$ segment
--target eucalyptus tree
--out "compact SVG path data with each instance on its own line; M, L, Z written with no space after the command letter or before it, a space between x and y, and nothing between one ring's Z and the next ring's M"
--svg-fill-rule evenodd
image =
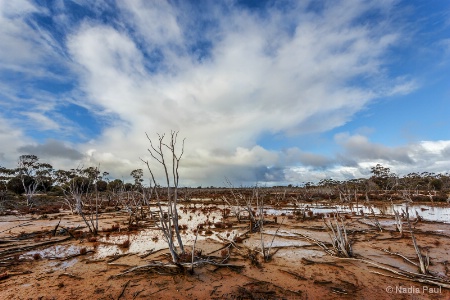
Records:
M132 176L134 180L134 185L135 189L138 189L142 187L142 182L144 181L142 178L144 174L143 173L143 169L134 169L130 174L130 176Z
M45 163L40 163L39 158L35 155L23 155L19 157L18 163L18 167L16 170L17 174L21 181L25 192L28 206L33 206L33 198L39 186L45 182L51 180L53 169L52 165Z
M7 197L8 185L9 182L11 177L14 173L14 170L9 169L0 166L0 211L2 211L4 207L4 203Z
M371 178L377 185L380 189L385 190L385 192L389 192L387 191L392 190L397 186L398 186L398 176L394 173L391 172L390 168L386 167L384 167L380 164L377 164L377 165L371 168L371 172L373 175Z
M14 175L15 171L11 169L10 169L0 166L0 190L2 191L6 191L7 189L7 185L9 181Z
M88 228L91 233L97 234L98 230L98 210L100 205L98 196L97 183L101 178L99 169L96 167L83 168L79 167L76 169L72 169L68 171L64 170L57 170L55 173L55 177L64 193L64 200L69 207L72 213L76 213L82 217ZM88 214L86 215L83 210L84 205L88 207ZM92 194L89 192L95 192Z

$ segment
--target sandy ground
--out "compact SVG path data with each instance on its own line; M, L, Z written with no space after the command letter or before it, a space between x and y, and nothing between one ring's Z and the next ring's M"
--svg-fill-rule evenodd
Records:
M424 253L429 252L431 274L428 278L411 275L418 272L418 267L412 264L418 262L406 224L403 238L395 229L392 217L379 217L383 232L373 225L374 219L348 215L345 222L355 258L345 259L328 254L313 241L323 241L328 247L332 247L323 220L316 218L301 220L279 216L275 224L273 216L266 216L266 220L271 220L264 226L263 237L267 248L271 244L272 261L252 260L251 249L261 249L260 233L247 234L242 242L231 246L222 240L228 235L245 233L248 223L238 223L234 218L228 218L234 227L227 229L217 229L212 226L213 233L200 232L196 250L201 250L203 259L221 262L228 256L226 263L235 267L221 267L208 264L195 268L193 274L176 268L162 267L145 268L121 275L132 267L156 263L170 263L170 258L162 240L156 240L156 235L143 238L139 232L126 232L124 223L127 217L124 213L103 214L98 228L108 229L114 224L119 224L123 230L110 233L102 232L94 239L88 237L86 228L71 231L77 236L75 240L60 228L74 228L83 224L79 218L66 213L59 213L40 220L36 215L0 216L0 299L337 299L450 299L450 289L437 284L450 286L447 261L450 257L450 224L427 222L419 222L414 225L413 232ZM154 232L154 221L144 222L142 230L148 228ZM188 251L193 243L192 235L186 235L186 243ZM131 241L128 247L119 247L125 237ZM60 219L61 223L55 236L51 233ZM134 246L143 243L141 248Z

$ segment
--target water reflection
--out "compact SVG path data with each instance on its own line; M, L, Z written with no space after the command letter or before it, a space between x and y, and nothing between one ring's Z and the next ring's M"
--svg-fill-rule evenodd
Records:
M344 213L355 213L360 214L361 210L365 214L372 214L372 210L377 215L394 215L393 208L391 204L379 205L359 205L357 206L353 204L347 205L328 205L318 204L320 205L310 204L304 204L295 209L291 208L287 209L266 209L265 212L271 215L292 214L296 211L308 210L313 212L315 214L329 214L337 211ZM412 204L408 204L410 216L415 217L416 216L415 211L426 221L433 221L446 223L450 223L450 206L442 206L418 204ZM394 209L398 211L406 210L406 203L394 204Z

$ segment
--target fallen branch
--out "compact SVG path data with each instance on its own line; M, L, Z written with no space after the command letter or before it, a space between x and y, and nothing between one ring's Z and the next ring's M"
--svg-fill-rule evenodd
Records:
M292 233L303 238L311 242L312 242L321 248L328 254L332 256L334 256L334 252L327 247L324 243L320 241L303 234L299 233Z
M374 247L372 247L372 248L385 252L389 254L398 256L402 258L406 261L412 264L417 267L419 266L418 264L410 260L410 259L403 255L397 252L392 252L387 249L378 248Z
M148 251L148 252L144 254L139 256L141 259L147 258L149 256L154 253L154 248Z
M65 276L75 279L80 280L84 279L80 277L69 273L63 273L59 275L58 276L58 277Z
M130 255L130 253L126 253L124 254L120 254L112 256L111 258L107 260L108 265L109 264L114 261L117 260L122 257Z
M431 284L450 289L450 284L444 283L437 281L436 281L425 279L416 278L402 277L393 276L374 271L369 271L372 273L388 277L398 279L402 279L411 281L416 282Z
M80 256L85 255L89 253L93 253L96 251L90 250L89 250L84 253L83 254L81 253L70 255L66 257L61 258L60 260L64 261L67 260Z
M148 296L155 294L164 290L168 289L168 287L164 287L166 288L162 288L152 293L148 294Z
M339 258L337 259L345 260L358 261L369 264L375 267L383 270L388 271L394 274L401 276L401 279L405 279L418 282L425 283L433 284L439 286L450 289L450 281L444 281L440 280L440 278L433 276L422 274L406 271L400 270L396 270L392 268L384 266L368 260L363 259L351 258Z

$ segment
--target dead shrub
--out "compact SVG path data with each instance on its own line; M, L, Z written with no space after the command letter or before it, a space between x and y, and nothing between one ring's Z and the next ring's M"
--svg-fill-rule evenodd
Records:
M237 243L242 243L243 242L243 238L239 236L237 236L234 238L234 242Z
M121 248L125 249L129 248L130 244L130 240L128 239L118 245L120 249Z
M226 258L228 256L229 252L228 248L224 249L221 251L221 256L222 258Z
M109 228L103 229L104 232L111 232L120 231L120 225L118 224L114 224Z
M247 258L249 258L252 265L257 266L255 267L261 268L262 266L260 261L259 260L258 255L258 251L254 250L248 249Z
M222 229L220 228L225 228L226 227L224 223L219 222L215 222L217 223L214 223L215 228Z

